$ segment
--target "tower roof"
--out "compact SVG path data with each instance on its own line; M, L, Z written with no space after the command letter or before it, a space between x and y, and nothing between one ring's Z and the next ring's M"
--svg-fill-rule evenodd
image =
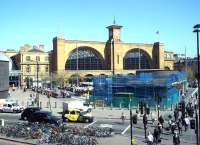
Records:
M108 26L105 28L110 29L112 28L117 29L121 29L123 26L115 24Z

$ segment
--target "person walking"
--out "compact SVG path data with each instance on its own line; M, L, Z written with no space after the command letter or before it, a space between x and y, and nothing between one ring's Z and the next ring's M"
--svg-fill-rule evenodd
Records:
M149 132L147 138L147 145L153 145L154 138L152 134L150 133L152 132Z
M171 125L171 132L173 135L176 128L176 125L174 121Z
M179 113L178 109L175 109L174 111L174 115L175 121L177 121L179 116Z
M158 144L159 136L159 131L157 126L154 130L153 136L154 138L154 143L157 145Z
M121 118L123 125L125 121L125 117L124 112L122 112L121 117Z
M147 115L145 113L143 116L143 121L145 134L145 139L147 137L146 134L147 126L148 120L147 119Z
M179 119L177 123L177 127L178 127L179 134L182 134L182 122L180 118Z
M180 145L180 138L177 132L176 131L173 137L173 145Z
M190 123L190 121L188 117L185 117L184 121L185 131L186 132Z
M164 120L162 116L162 114L158 119L159 122L162 126L163 127Z
M158 127L159 134L163 133L162 132L162 127L161 123L158 123L157 127Z

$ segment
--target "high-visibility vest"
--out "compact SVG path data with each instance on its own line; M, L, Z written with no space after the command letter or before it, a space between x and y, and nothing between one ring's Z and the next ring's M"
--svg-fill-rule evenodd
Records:
M133 145L137 145L137 141L135 137L132 138L132 143Z

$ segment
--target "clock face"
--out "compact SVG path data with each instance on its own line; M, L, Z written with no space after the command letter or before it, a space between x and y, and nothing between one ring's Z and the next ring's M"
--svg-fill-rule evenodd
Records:
M114 33L115 36L119 36L119 31L117 30L115 30Z

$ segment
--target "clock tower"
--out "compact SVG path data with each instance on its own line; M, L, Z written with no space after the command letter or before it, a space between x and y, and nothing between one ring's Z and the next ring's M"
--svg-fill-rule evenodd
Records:
M109 33L109 40L113 40L112 39L115 41L121 41L121 30L122 26L115 24L115 20L114 23L114 24L107 27L106 28L108 29Z

